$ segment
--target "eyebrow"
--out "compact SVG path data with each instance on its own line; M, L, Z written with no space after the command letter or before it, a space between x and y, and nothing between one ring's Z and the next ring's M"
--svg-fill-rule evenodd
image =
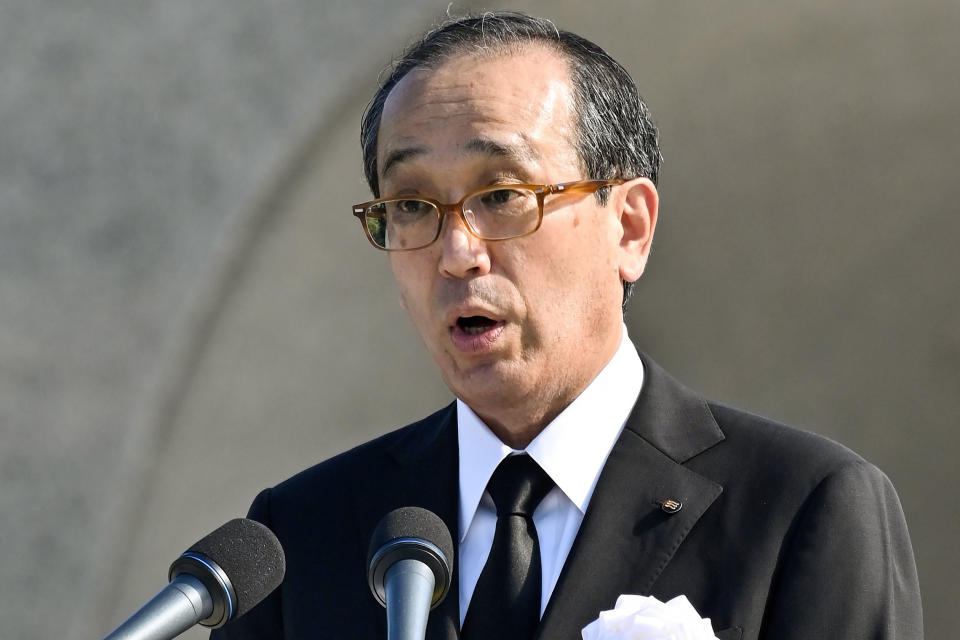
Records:
M468 141L465 146L468 151L500 158L505 158L520 163L539 158L541 154L525 140L519 144L512 145L502 144L486 138L475 138ZM397 165L427 153L427 147L405 147L389 152L384 161L381 175L385 178Z
M520 144L512 145L506 145L484 138L474 138L467 142L466 147L468 150L493 156L505 158L520 162L528 161L532 159L538 158L540 154L525 140Z
M423 147L411 147L394 150L388 153L384 161L382 172L382 177L387 177L391 171L396 165L415 157L426 154L427 149Z

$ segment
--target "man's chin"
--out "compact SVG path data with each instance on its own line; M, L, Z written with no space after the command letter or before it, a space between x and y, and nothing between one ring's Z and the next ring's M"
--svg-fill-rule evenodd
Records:
M523 395L525 377L518 374L517 370L502 360L492 360L487 362L471 363L471 366L443 372L443 377L446 384L456 396L472 408L502 406L512 404L517 396Z

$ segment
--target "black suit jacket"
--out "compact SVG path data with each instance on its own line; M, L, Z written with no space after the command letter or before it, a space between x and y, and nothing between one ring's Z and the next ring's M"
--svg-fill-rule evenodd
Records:
M710 618L720 640L761 638L773 640L922 638L920 595L912 550L900 503L889 480L876 467L832 441L706 401L681 385L645 357L645 384L637 402L604 467L576 539L542 619L538 637L547 640L579 640L580 630L624 593L654 595L663 601L683 593L703 617ZM287 572L282 587L244 617L213 633L212 639L386 638L385 613L369 593L365 575L366 549L376 524L385 513L400 506L421 506L438 513L458 540L458 452L455 404L428 417L309 469L256 497L249 516L268 525L279 537L287 557ZM450 640L458 637L457 575L448 596L430 615L427 639ZM660 506L669 499L682 504L674 513Z

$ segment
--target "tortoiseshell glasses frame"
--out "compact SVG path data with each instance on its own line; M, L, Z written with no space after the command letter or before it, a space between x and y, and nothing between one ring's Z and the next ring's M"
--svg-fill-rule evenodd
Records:
M500 241L529 235L539 229L543 219L545 198L550 195L593 193L602 188L622 184L624 179L585 180L545 185L541 184L511 183L493 185L467 194L456 203L445 203L421 196L382 198L352 206L352 213L360 220L369 241L375 248L386 251L411 251L429 246L441 236L443 217L448 213L458 215L471 234L484 241Z

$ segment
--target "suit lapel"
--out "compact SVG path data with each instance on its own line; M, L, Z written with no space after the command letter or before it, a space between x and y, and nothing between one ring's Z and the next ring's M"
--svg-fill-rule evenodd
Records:
M624 593L647 595L662 571L699 518L722 491L721 486L683 466L683 462L722 440L723 436L704 401L678 384L653 362L644 357L645 383L637 403L603 469L576 539L559 578L541 622L538 639L579 638L581 628L597 617L600 611L613 608L617 597ZM661 507L668 499L682 504L679 510Z

